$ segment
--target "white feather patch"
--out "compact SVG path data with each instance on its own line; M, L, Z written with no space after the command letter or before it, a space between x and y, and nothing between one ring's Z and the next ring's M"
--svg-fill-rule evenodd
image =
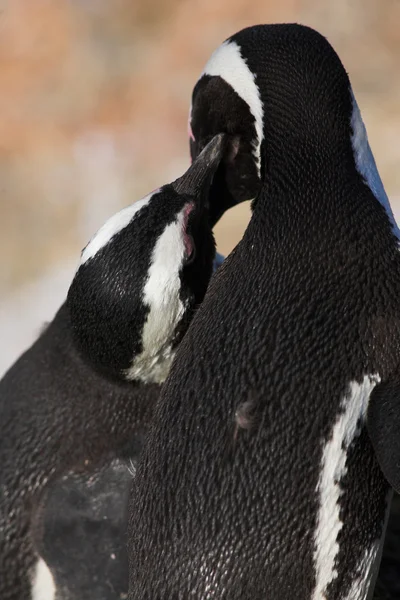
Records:
M167 376L175 353L171 347L171 337L184 312L184 306L180 298L181 282L179 274L185 253L185 243L183 234L185 215L188 207L184 207L174 222L167 226L157 241L153 253L147 281L144 288L144 302L150 309L144 327L142 341L144 350L134 360L132 365L125 373L128 379L139 379L145 382L153 381L161 384Z
M352 99L353 107L351 122L351 126L353 131L351 140L352 142L354 156L357 169L372 192L385 209L396 237L400 239L400 232L396 222L386 193L381 179L369 144L366 130L359 108L352 90L350 90Z
M145 206L148 204L154 194L160 190L156 190L144 198L125 208L115 214L108 219L93 237L82 252L81 256L80 265L91 259L105 246L111 241L113 237L123 229L128 226L137 213Z
M345 600L365 600L369 590L372 594L371 586L373 579L373 566L379 552L380 542L377 542L370 547L366 549L357 567L357 575L353 582Z
M338 575L335 565L335 561L339 551L338 535L343 525L340 516L340 502L341 490L340 483L347 471L347 452L352 442L360 433L360 423L365 417L371 392L380 380L379 375L366 375L361 384L352 381L349 386L349 390L342 403L342 412L338 414L330 436L326 442L323 450L320 475L317 490L319 494L319 511L315 536L315 546L314 559L316 574L316 586L312 598L316 600L322 600L326 598L325 593L327 587Z
M54 600L56 590L53 577L46 563L40 557L34 569L34 573L32 581L32 600Z
M383 525L380 539L376 540L371 546L366 549L357 567L354 580L351 586L350 590L346 596L345 600L371 600L374 595L376 581L378 574L385 538L385 534L389 518L391 503L393 495L393 490L389 489L386 500L386 508L385 521Z
M241 53L239 45L236 42L227 40L212 55L206 65L202 75L219 76L227 82L234 90L246 103L255 120L255 127L258 139L254 146L254 154L259 176L261 166L260 147L263 140L263 120L264 112L259 89L256 83L256 76L251 71Z

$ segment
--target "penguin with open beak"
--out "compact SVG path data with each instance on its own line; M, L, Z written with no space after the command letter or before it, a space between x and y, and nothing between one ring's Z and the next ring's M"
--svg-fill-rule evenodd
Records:
M198 305L202 301L212 274L215 246L209 215L208 193L213 175L225 152L226 136L216 135L184 175L171 184L164 186L110 218L84 249L66 301L39 338L6 373L0 384L0 594L2 600L116 599L127 593L128 578L125 545L127 498L132 476L128 469L135 458L152 416L154 405L179 343Z

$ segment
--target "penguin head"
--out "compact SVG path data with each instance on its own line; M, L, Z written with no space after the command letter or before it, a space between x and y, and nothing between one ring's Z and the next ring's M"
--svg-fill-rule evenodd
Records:
M256 197L261 185L260 154L260 145L255 120L248 104L222 76L213 72L226 71L220 63L217 50L208 62L199 80L193 89L188 128L191 157L194 161L202 149L217 132L230 132L232 141L230 148L217 170L210 191L210 219L212 226L219 220L226 210L239 203Z
M188 129L192 160L196 157L208 141L220 131L236 137L236 144L221 165L219 171L224 169L233 204L255 195L265 173L265 143L276 135L290 148L296 140L301 144L303 136L313 136L319 131L321 139L332 129L332 125L346 118L347 132L350 126L351 108L350 83L346 72L333 48L321 34L311 28L295 24L274 24L248 27L231 36L215 50L206 64L192 92Z
M224 42L210 57L193 90L189 114L188 129L191 157L193 161L212 137L219 132L229 133L232 137L230 149L217 169L210 191L211 221L214 225L226 210L239 203L256 197L261 187L261 143L263 139L263 107L255 75L249 68L239 46L234 40L234 36Z
M357 172L386 208L388 202L369 147L364 125L346 72L334 49L323 36L311 28L295 24L255 25L242 30L227 39L211 56L193 90L189 119L190 152L193 160L212 136L219 132L225 132L234 137L235 143L217 170L210 193L213 220L217 221L225 210L244 200L254 199L274 179L280 178L281 187L296 187L298 176L324 169L328 164L334 169L349 169Z
M80 263L68 293L67 302L74 339L84 356L102 372L114 378L160 383L165 379L177 345L185 332L195 307L202 301L212 272L215 253L215 242L209 222L208 192L215 171L224 153L226 137L218 134L203 150L184 175L172 183L164 186L111 217L100 229L82 251Z

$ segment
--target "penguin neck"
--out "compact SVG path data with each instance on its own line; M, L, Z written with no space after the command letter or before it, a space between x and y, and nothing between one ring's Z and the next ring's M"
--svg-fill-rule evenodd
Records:
M128 381L132 381L138 384L162 384L168 376L176 351L173 347L171 340L167 340L163 346L157 349L157 351L152 351L152 348L147 349L134 359L130 368L124 370L125 376Z
M276 204L275 211L281 208L286 213L289 206L296 216L308 218L307 210L312 209L318 212L325 213L330 204L335 205L335 193L338 189L343 190L353 187L355 182L362 183L355 167L355 163L350 143L343 143L338 147L320 147L317 141L311 142L305 138L298 136L293 132L282 139L268 139L265 144L262 176L263 182L259 195L253 202L253 209L267 211L272 208L272 204Z
M280 124L272 127L265 135L261 151L262 157L262 173L265 186L282 184L289 189L298 190L305 189L311 182L315 185L329 179L336 181L353 174L356 168L354 155L350 137L350 128L325 133L321 131L303 126L292 126L288 125L284 127Z
M291 206L293 212L299 220L321 220L330 218L331 213L343 212L343 217L355 207L357 197L363 196L366 203L379 202L383 208L395 236L400 240L400 233L395 220L369 144L366 129L350 84L348 90L342 89L336 105L326 104L325 108L318 109L318 100L313 91L308 100L292 98L288 104L286 96L279 105L268 96L264 98L265 118L261 151L263 188L254 205L266 203L265 210L269 210L271 197L279 197L283 207ZM338 202L343 195L348 197Z
M76 435L83 447L88 446L85 450L92 458L89 462L96 461L97 443L100 458L109 452L116 453L138 433L141 435L147 428L152 418L153 409L161 387L154 383L145 384L137 380L130 381L120 378L112 378L93 367L77 347L72 333L68 306L64 303L43 335L43 345L46 354L44 358L46 371L54 378L59 378L63 397L66 402L71 394L71 421L74 421L75 428L71 433L71 440ZM39 337L38 344L42 343Z
M271 160L267 166L262 190L253 203L253 226L273 242L290 238L292 249L304 248L306 252L310 244L317 243L333 250L336 240L353 231L352 242L365 233L374 236L375 243L385 243L392 234L395 243L396 235L391 217L385 206L369 187L368 182L357 169L351 145L346 148L344 144L341 153L328 151L315 152L304 149L304 161L299 163L301 148L293 151L292 155L285 158L284 164L276 158Z
M74 335L69 310L66 302L60 309L56 316L55 321L57 321L57 331L64 342L62 351L65 355L66 363L73 364L76 371L87 378L89 373L91 377L96 378L101 385L112 386L126 390L128 394L130 389L134 394L135 388L147 385L158 385L160 382L150 376L146 379L140 377L141 372L134 374L132 368L124 369L122 366L120 370L114 368L106 371L101 365L94 364L85 354L77 342ZM143 368L145 371L149 364L144 360Z

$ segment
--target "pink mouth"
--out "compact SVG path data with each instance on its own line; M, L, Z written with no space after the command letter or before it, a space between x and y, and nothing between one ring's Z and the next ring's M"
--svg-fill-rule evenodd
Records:
M195 141L195 138L192 130L190 120L188 123L188 132L189 138L193 141Z
M184 209L184 216L182 226L182 231L184 240L185 248L187 256L190 256L192 253L194 248L194 244L192 236L187 233L187 227L189 216L196 206L191 202L186 205Z

